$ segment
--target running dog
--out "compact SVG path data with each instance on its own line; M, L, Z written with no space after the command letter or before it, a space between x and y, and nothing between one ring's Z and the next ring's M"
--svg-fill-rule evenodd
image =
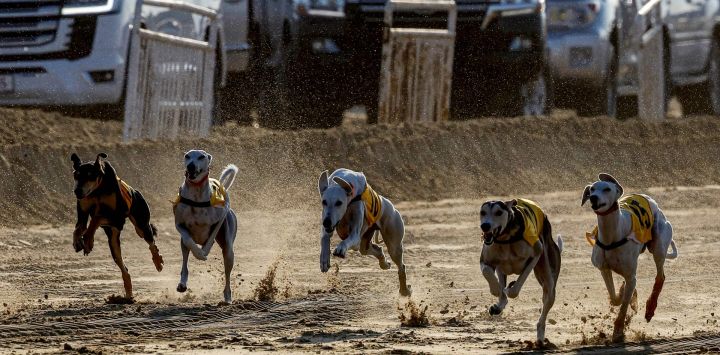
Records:
M159 273L163 268L163 259L155 243L157 231L154 225L150 224L150 209L142 194L117 177L115 170L109 162L105 160L108 156L104 153L98 154L94 162L87 162L83 163L77 154L73 153L70 158L73 164L74 188L74 193L77 199L77 221L73 236L73 245L76 252L83 251L84 255L88 255L92 251L94 244L94 235L98 228L102 228L107 236L112 257L122 273L126 299L133 299L131 277L121 255L120 235L126 220L129 219L134 226L137 234L143 238L149 245L154 265Z
M646 249L652 253L656 266L657 272L652 292L646 303L645 319L649 322L654 315L665 278L664 265L666 259L675 259L678 255L677 248L672 238L672 226L654 200L646 195L634 194L623 197L624 189L612 175L601 173L598 181L585 187L582 197L581 206L589 200L593 211L597 216L598 224L594 231L585 236L593 247L591 263L600 270L608 291L611 305L621 306L614 324L613 341L620 342L624 340L624 326L628 306L636 295L636 277L638 257ZM625 278L619 294L615 293L612 271ZM668 253L668 247L672 247L672 253Z
M230 207L230 201L227 191L232 185L239 169L234 165L229 165L222 171L218 180L209 178L212 156L202 150L190 150L184 156L185 169L185 180L179 191L173 207L176 228L181 236L182 266L177 291L181 293L187 291L189 253L192 252L195 257L205 261L216 238L222 250L225 274L224 302L228 303L232 302L230 283L230 276L234 263L234 256L233 245L236 237L237 227L237 219L235 213Z
M402 296L411 296L411 290L406 281L406 269L403 259L404 222L401 215L389 200L377 194L368 183L363 173L339 168L328 177L328 171L323 171L319 178L318 185L322 206L321 250L320 259L320 269L324 273L330 269L330 240L335 230L341 240L332 254L345 259L348 249L359 250L362 255L373 255L378 259L381 269L389 269L390 265L383 252L382 248L372 241L374 234L379 231L386 245L392 261L397 265L400 285L399 291Z
M489 314L494 315L501 314L508 302L508 298L516 298L532 270L543 291L543 302L541 314L537 324L537 345L542 347L545 343L545 330L547 316L555 301L556 287L561 265L562 238L558 236L558 244L553 240L551 225L546 215L536 203L525 199L517 199L509 201L488 201L483 204L480 211L481 228L484 244L481 254L480 264L482 273L488 282L491 294L498 297L498 302L489 308ZM519 275L518 279L506 286L508 275Z

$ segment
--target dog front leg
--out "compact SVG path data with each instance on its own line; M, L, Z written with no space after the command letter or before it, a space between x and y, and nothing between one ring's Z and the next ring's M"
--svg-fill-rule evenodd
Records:
M618 315L614 323L613 342L624 342L624 336L625 322L628 308L635 292L636 282L636 276L633 274L625 276L625 283L623 292L622 297L622 303L618 312Z
M497 269L497 275L499 283L499 287L502 291L498 298L498 302L490 307L489 312L492 315L498 315L502 313L508 302L508 298L504 291L507 281L507 275L501 271Z
M189 255L190 251L183 241L181 241L182 264L181 268L180 277L180 281L177 287L177 292L184 293L187 289L187 285L189 273L188 267Z
M486 279L489 285L490 293L496 297L500 297L502 289L501 288L498 280L495 273L495 268L481 261L480 263L481 271L483 275Z
M621 295L616 294L614 284L612 273L611 269L600 269L601 275L605 283L609 296L610 304L613 306L619 306L621 303Z
M184 228L181 224L176 224L176 230L180 233L181 237L181 241L193 254L198 260L206 261L207 257L203 251L198 245L192 238L188 230Z
M519 295L520 291L531 271L534 269L543 253L539 253L528 262L520 275L516 281L510 283L510 286L505 289L505 294L510 298L515 298Z
M89 216L89 213L83 210L78 201L77 206L77 215L78 219L73 234L73 245L75 252L79 252L84 249L82 240L82 236L87 229L87 225Z
M321 241L320 264L320 268L323 273L327 272L330 268L330 245L331 233L327 233L321 226L322 231L321 234Z
M350 213L349 223L350 227L349 236L344 240L338 244L333 253L334 256L345 258L348 249L359 246L361 239L360 233L364 220L364 209L365 211L364 203L355 203L350 206L347 213Z
M91 218L88 228L83 232L82 237L83 247L82 247L84 255L88 255L92 250L94 246L94 237L96 232L100 225L100 218Z

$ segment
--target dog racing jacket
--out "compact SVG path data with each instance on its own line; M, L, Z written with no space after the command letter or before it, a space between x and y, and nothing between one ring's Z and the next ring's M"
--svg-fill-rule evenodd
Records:
M225 195L226 195L224 187L218 180L211 178L210 177L209 181L211 192L211 196L209 201L203 201L201 202L195 201L182 197L179 190L177 197L173 203L174 207L175 206L180 203L186 204L195 207L225 207Z
M118 183L120 190L120 194L127 207L128 214L132 205L132 194L133 188L130 186L125 182L118 177L117 178Z
M652 240L652 228L654 224L654 217L648 200L644 196L637 194L633 194L621 198L618 202L618 207L630 213L632 222L631 233L626 239L633 240L641 244L646 244ZM597 224L591 233L586 233L586 238L589 244L595 246L599 231Z
M361 201L365 204L365 220L368 226L368 229L365 234L370 235L378 228L376 224L382 214L382 203L380 197L371 187L367 182L366 187L362 193L351 200L350 204ZM347 239L349 236L349 230L342 230L338 229L337 232L339 237L343 240Z
M523 238L530 246L534 246L539 240L540 233L542 233L545 215L541 208L534 202L530 200L518 198L516 200L517 204L515 206L523 218L524 224L525 226L523 234Z

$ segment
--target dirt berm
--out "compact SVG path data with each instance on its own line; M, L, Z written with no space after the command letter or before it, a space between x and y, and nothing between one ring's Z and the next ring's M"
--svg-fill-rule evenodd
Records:
M143 192L156 215L169 215L171 211L169 200L173 199L183 178L182 155L186 149L202 148L214 155L214 177L226 163L234 163L240 167L239 177L230 192L236 209L262 209L279 211L290 208L316 208L316 180L321 170L345 167L363 171L378 191L394 200L431 200L459 197L472 198L484 196L577 189L579 197L582 187L602 171L611 172L629 187L720 184L718 169L720 158L720 119L703 117L654 123L632 120L621 122L605 118L586 119L563 115L546 118L486 119L462 122L391 126L349 125L330 130L274 131L230 125L216 128L209 139L120 144L121 123L68 118L46 112L0 109L0 210L0 225L44 223L73 223L75 211L69 155L77 151L83 159L90 160L99 152L106 152L122 178Z

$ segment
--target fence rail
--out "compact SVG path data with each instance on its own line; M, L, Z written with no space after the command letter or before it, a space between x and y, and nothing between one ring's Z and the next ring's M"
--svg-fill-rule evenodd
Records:
M214 10L177 1L159 0L145 0L141 2L145 6L157 6L202 16L209 20L209 37L207 41L170 35L141 28L140 17L140 7L136 12L136 18L132 33L130 58L128 68L128 77L123 138L125 142L137 139L175 138L182 135L204 136L208 134L212 122L213 94L216 58L216 33L215 29L217 14Z

